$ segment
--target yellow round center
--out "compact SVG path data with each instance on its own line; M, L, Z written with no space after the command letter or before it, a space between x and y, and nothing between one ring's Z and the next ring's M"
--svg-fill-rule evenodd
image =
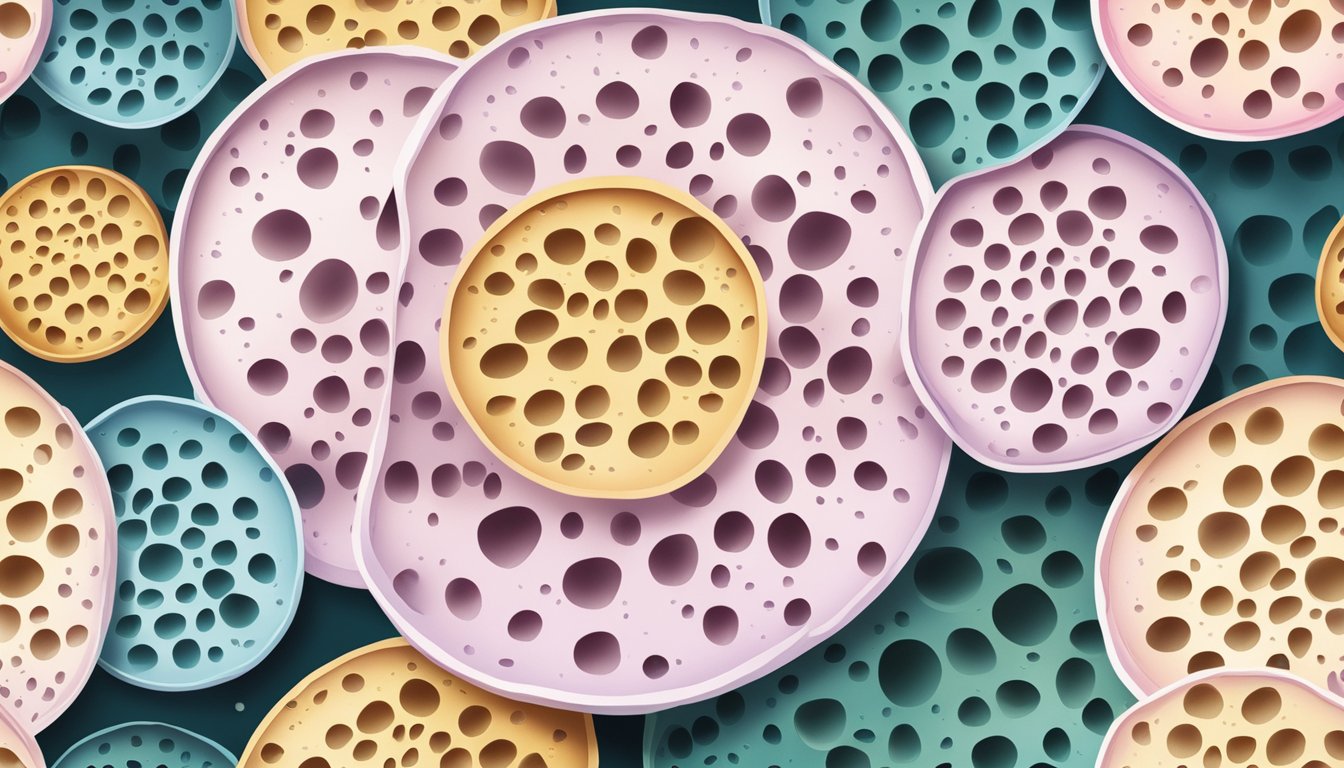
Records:
M677 489L709 466L734 434L757 387L764 358L766 310L760 275L742 243L720 219L684 192L636 178L601 178L557 186L524 201L495 222L457 271L449 295L440 341L449 391L476 433L505 463L545 486L575 495L609 498L644 498Z

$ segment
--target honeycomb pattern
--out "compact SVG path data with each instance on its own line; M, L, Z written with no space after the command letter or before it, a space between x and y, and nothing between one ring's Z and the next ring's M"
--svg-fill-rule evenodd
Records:
M355 566L350 530L355 510L355 492L363 473L385 384L399 243L398 220L391 194L394 164L407 134L434 89L456 66L429 54L382 49L334 53L312 58L272 79L206 146L185 191L174 238L173 305L187 367L199 396L237 418L257 436L283 469L302 509L308 572L346 586L364 586Z
M687 768L706 765L931 766L966 768L1090 765L1113 717L1134 701L1110 669L1093 606L1090 545L1127 464L1053 475L1003 475L956 455L936 518L909 565L874 603L830 639L779 670L716 698L651 715L645 727L648 768Z
M1328 768L1344 761L1344 730L1339 729L1340 701L1290 675L1261 671L1196 675L1170 687L1126 712L1112 727L1096 768L1174 768L1197 765L1213 768L1236 765L1293 766L1300 768Z
M1344 649L1344 611L1334 605L1344 597L1344 544L1336 510L1344 506L1344 432L1336 424L1344 414L1344 382L1321 378L1282 379L1248 389L1182 422L1138 466L1113 509L1101 547L1100 591L1110 644L1135 690L1151 692L1196 671L1221 667L1284 669L1322 686L1337 680Z
M71 747L53 764L52 768L140 768L150 766L161 768L232 768L238 762L227 750L209 739L172 725L152 722L129 722L91 734Z
M302 0L298 2L275 0L237 0L242 21L240 31L248 52L264 72L272 75L307 57L330 51L392 45L415 45L442 52L457 58L465 58L500 35L521 25L556 15L555 0L495 0L468 2L457 0Z
M1322 250L1316 280L1316 305L1322 327L1331 341L1344 351L1344 218L1329 235Z
M1160 4L1125 0L1097 0L1097 30L1102 46L1118 77L1141 102L1178 127L1212 138L1246 140L1279 138L1320 127L1344 115L1344 76L1340 70L1340 46L1344 41L1344 6L1335 0L1283 3L1263 1L1219 4L1215 6L1172 0Z
M1074 126L1028 158L1010 166L959 179L941 190L916 246L909 301L905 305L906 348L921 391L943 425L971 455L992 466L1029 471L1050 471L1092 465L1127 453L1170 427L1186 409L1209 366L1227 312L1226 257L1207 205L1176 170L1149 149L1107 129Z
M279 641L292 620L301 587L302 560L297 507L277 468L247 433L228 417L191 401L159 396L126 401L90 422L87 431L106 469L117 521L117 586L110 631L100 658L105 669L128 682L160 690L192 690L235 678L258 664Z
M360 763L376 764L391 768L427 765L498 768L595 768L599 763L591 716L512 701L475 688L436 666L400 638L366 646L321 667L299 683L262 721L243 752L240 768L262 768L275 765L296 765L305 768L335 768Z
M554 489L587 497L643 498L674 490L697 477L721 452L736 430L759 382L765 347L765 304L759 272L745 248L714 214L684 193L633 178L580 182L544 191L499 219L486 234L480 247L458 271L448 298L440 357L447 362L446 380L455 402L481 437L510 465Z
M0 700L22 727L35 734L62 713L87 681L102 641L110 608L114 554L112 503L99 461L74 419L31 380L6 364L0 362L0 508L5 512L0 558Z
M9 255L0 266L0 327L25 350L51 361L80 362L107 356L137 340L160 316L168 297L168 253L163 221L145 192L128 179L110 170L81 166L49 168L25 179L0 196L0 213L3 217L0 245Z
M948 443L909 387L897 345L902 259L928 192L889 115L848 79L792 38L765 27L667 12L629 11L559 20L523 31L478 56L456 78L434 117L420 122L401 203L408 244L400 306L385 443L361 494L361 567L381 605L431 659L495 690L596 712L644 712L726 689L805 650L853 615L895 575L926 526L944 474ZM675 491L634 505L611 499L576 499L520 478L476 438L448 397L439 352L444 294L429 287L450 283L465 243L477 243L483 231L533 190L610 175L638 175L691 194L741 236L762 277L770 311L761 384L733 440L705 474ZM521 118L548 109L546 122Z
M872 90L906 126L936 184L967 172L980 170L1025 154L1069 124L1094 90L1106 68L1093 33L1088 0L1054 0L1045 4L1026 0L948 0L936 3L917 0L868 0L843 3L802 0L761 0L761 18L813 45Z
M19 724L6 708L0 707L0 768L46 768L42 753L29 731Z
M51 18L51 0L4 0L0 5L0 104L26 81L36 64L50 28Z

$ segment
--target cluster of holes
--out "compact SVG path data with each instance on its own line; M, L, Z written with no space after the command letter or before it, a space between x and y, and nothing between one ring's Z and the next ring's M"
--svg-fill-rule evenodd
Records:
M901 118L937 176L945 177L1013 156L1068 119L1101 72L1101 56L1093 39L1088 4L1082 0L1063 0L1053 3L1053 12L1046 15L1029 3L998 0L913 5L887 0L842 4L819 4L796 0L772 3L780 28L817 46L886 101Z
M1140 630L1149 655L1183 659L1186 673L1230 665L1291 669L1322 683L1338 663L1337 654L1328 650L1337 637L1344 635L1344 609L1331 606L1344 598L1344 562L1339 551L1344 500L1344 430L1334 423L1292 424L1275 405L1263 405L1245 417L1211 418L1206 431L1208 461L1200 462L1204 479L1173 482L1170 476L1161 480L1127 519L1126 527L1142 549L1156 553L1143 559L1143 596L1132 606L1135 637ZM1344 410L1337 402L1332 409L1338 414Z
M227 64L232 49L233 17L228 0L184 0L160 7L125 0L102 0L96 3L57 2L52 34L35 73L38 82L59 99L84 111L113 121L140 122L166 119L195 104Z
M323 2L302 4L289 11L286 5L257 0L243 4L247 15L246 23L256 47L255 53L274 71L302 58L325 51L389 45L416 45L444 51L457 58L465 58L509 29L541 18L551 3L546 0L501 0L466 4L442 0L420 3L401 3L396 0L370 0L359 4Z
M354 763L377 764L392 768L431 764L446 768L541 768L588 764L587 746L582 735L566 730L579 716L552 710L540 710L461 687L413 651L404 648L374 651L372 655L346 664L304 689L271 721L264 724L253 762L245 758L244 763L265 766L293 765L302 768L336 768ZM303 741L321 736L321 745Z
M940 339L917 346L941 352L927 363L924 376L931 389L964 393L959 397L937 397L961 421L994 424L1002 437L989 436L983 449L1010 459L1069 455L1068 442L1080 434L1091 441L1124 443L1169 423L1195 381L1182 377L1178 360L1198 361L1215 339L1197 339L1198 326L1207 319L1188 311L1207 304L1216 282L1207 272L1187 282L1168 273L1169 257L1183 246L1211 272L1217 268L1213 242L1182 243L1176 231L1157 217L1134 221L1132 193L1107 182L1112 161L1100 156L1091 159L1092 185L1069 185L1049 175L1039 188L1021 182L961 193L973 198L947 198L959 209L992 211L1005 225L1002 237L995 237L981 218L945 213L938 221L954 220L924 248L929 255L947 253L942 263L924 265L915 290L931 295L916 302L930 310L917 335ZM1038 172L1046 171L1055 157L1048 147L1022 162ZM1142 420L1123 425L1119 410L1142 411ZM989 306L988 326L973 319ZM1012 433L1022 434L1023 448L1009 442ZM1100 392L1088 380L1105 380ZM1182 329L1189 318L1194 330Z
M471 259L452 299L447 355L454 380L472 413L495 448L546 478L568 485L635 489L662 486L698 466L733 428L754 392L761 329L757 322L757 281L736 250L711 223L656 193L624 189L585 191L553 199L521 215ZM431 230L424 238L442 237L448 230ZM581 231L568 224L599 222Z
M116 727L90 737L77 744L56 764L62 768L80 768L113 765L142 766L160 766L177 765L198 768L227 768L233 765L232 758L196 734L168 725L152 723L135 723Z
M1128 26L1116 30L1113 42L1128 72L1146 82L1145 90L1167 91L1166 108L1200 118L1190 120L1219 129L1219 102L1255 121L1293 122L1300 114L1322 111L1328 101L1344 101L1344 77L1317 76L1322 61L1334 58L1333 48L1344 42L1344 10L1338 2L1302 7L1262 0L1235 3L1214 9L1187 0L1168 0L1132 6L1135 12L1109 22Z
M60 358L82 358L105 353L137 337L158 314L167 298L167 247L162 222L141 191L115 175L71 169L55 169L36 176L9 191L0 202L5 221L0 234L0 322L8 333L29 349Z
M1214 768L1237 765L1294 766L1298 768L1328 768L1344 762L1344 730L1327 730L1311 723L1322 722L1337 710L1296 684L1288 684L1269 678L1231 678L1214 678L1178 690L1142 708L1136 717L1126 718L1119 728L1117 745L1129 742L1098 764L1103 768L1144 768L1174 759L1179 763Z
M290 609L286 585L293 576L282 571L282 566L293 567L284 541L293 535L282 487L249 439L226 423L192 409L161 423L160 437L140 431L156 421L137 417L133 407L97 426L91 437L107 468L117 522L118 578L110 633L102 659L113 668L135 679L177 681L182 673L207 675L225 665L240 666L266 648L266 642Z

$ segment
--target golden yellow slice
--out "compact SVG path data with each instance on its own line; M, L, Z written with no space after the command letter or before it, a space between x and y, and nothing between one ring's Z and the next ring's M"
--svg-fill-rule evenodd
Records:
M716 215L685 193L639 178L599 178L557 186L520 203L489 227L478 247L455 272L440 340L449 392L479 437L507 464L543 485L566 493L603 498L644 498L677 489L707 469L733 436L756 390L764 358L766 309L760 274L743 244Z
M1340 220L1327 239L1323 248L1318 269L1316 284L1316 300L1319 319L1327 335L1336 346L1344 351L1344 219Z
M304 679L264 718L243 752L238 768L343 768L347 766L436 766L442 768L596 768L599 759L590 715L516 702L479 689L434 665L400 637L366 646L329 663Z
M154 203L136 183L111 170L86 166L60 166L38 172L13 186L0 199L0 327L19 345L32 354L56 362L81 362L107 356L137 340L160 316L168 297L168 250L164 224Z
M388 45L417 45L464 59L506 31L556 14L555 0L324 0L237 0L241 40L252 59L268 77L309 56L344 49Z

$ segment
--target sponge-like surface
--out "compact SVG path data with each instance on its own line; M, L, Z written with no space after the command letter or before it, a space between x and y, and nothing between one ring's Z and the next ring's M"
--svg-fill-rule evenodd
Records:
M128 722L93 734L75 744L53 764L53 768L142 768L147 765L161 768L233 768L238 761L226 749L209 739L173 725L153 722Z
M17 722L6 708L0 706L0 766L7 768L45 768L45 762L41 751L31 734Z
M767 28L690 14L632 11L571 16L529 27L481 54L440 91L413 144L405 182L397 193L407 233L390 402L381 446L361 502L361 566L374 593L408 639L437 662L482 685L519 698L595 711L642 712L721 691L794 657L842 625L888 584L924 531L944 473L948 442L909 388L897 346L902 260L929 190L906 139L879 103L798 41ZM733 440L706 473L676 491L640 502L578 499L535 485L506 466L470 431L445 390L439 348L444 292L466 246L527 195L567 181L620 174L642 176L687 192L715 211L745 243L761 274L770 314L761 386Z
M393 166L414 121L435 88L456 68L451 62L428 51L382 49L342 52L313 58L271 80L235 110L205 146L185 187L173 231L173 303L181 350L199 397L241 420L282 467L302 509L309 572L345 586L364 586L354 564L351 529L356 490L363 474L390 355L390 324L395 303L399 231L392 191Z
M1137 448L1174 424L1192 401L1211 363L1227 310L1227 264L1220 234L1203 197L1175 167L1151 149L1107 129L1077 125L1018 163L956 180L940 190L916 244L904 313L905 350L918 388L935 415L962 448L983 462L1003 469L1044 472L1099 464Z
M1328 236L1322 249L1316 280L1316 305L1321 324L1327 335L1336 346L1344 351L1344 219L1341 219Z
M6 99L25 82L36 65L50 29L52 13L52 0L5 0L0 6L0 103Z
M112 498L99 459L75 419L32 380L7 364L0 363L0 503L6 508L0 566L0 678L0 707L5 707L24 729L36 734L70 705L91 673L103 640L111 608L116 563Z

